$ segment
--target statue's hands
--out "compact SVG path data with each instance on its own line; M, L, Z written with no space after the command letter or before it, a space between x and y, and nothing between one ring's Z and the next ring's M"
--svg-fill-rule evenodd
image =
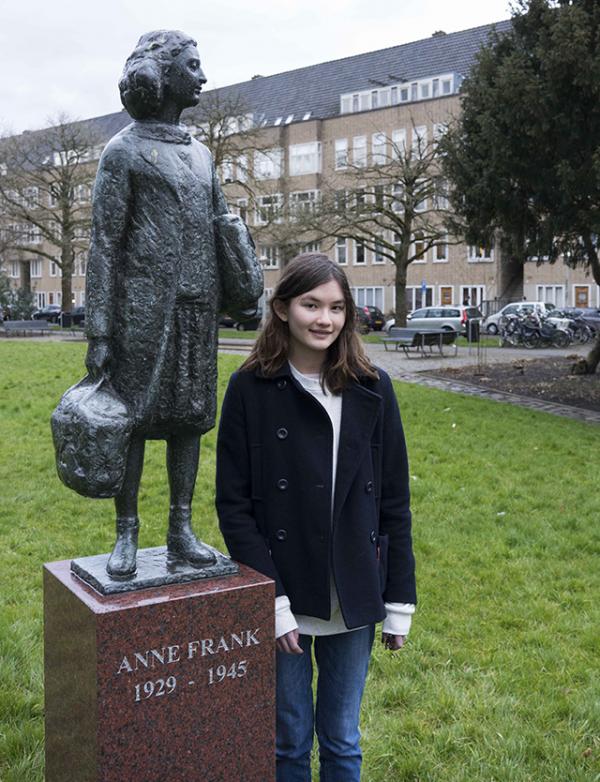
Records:
M95 337L89 339L88 348L85 362L89 375L92 380L97 380L104 375L106 375L111 358L111 351L109 339L104 337Z

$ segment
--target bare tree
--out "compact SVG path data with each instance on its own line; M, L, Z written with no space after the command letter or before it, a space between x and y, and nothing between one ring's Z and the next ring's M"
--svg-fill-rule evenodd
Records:
M322 196L311 225L314 237L322 238L353 239L360 247L372 251L378 258L390 260L395 266L396 324L405 326L407 313L406 294L407 272L410 265L431 250L442 253L447 251L448 244L458 242L449 238L447 219L449 215L445 181L441 176L435 138L429 141L413 127L413 143L408 147L404 137L389 136L384 133L377 133L371 156L366 148L353 150L352 160L347 151L336 151L335 175L322 185Z
M2 225L2 243L5 252L17 253L20 261L29 263L37 257L46 258L61 270L62 308L70 311L72 299L72 279L76 254L86 249L89 243L91 190L96 166L91 163L99 156L99 142L90 122L76 122L61 114L49 127L42 130L3 138L0 142L0 209Z

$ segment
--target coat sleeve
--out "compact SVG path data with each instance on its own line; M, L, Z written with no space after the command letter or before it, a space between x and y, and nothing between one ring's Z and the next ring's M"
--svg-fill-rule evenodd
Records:
M111 337L115 308L115 278L128 222L128 216L131 197L130 170L130 160L126 150L120 143L108 145L101 158L95 182L92 206L92 231L86 278L86 333L88 337Z
M252 469L247 421L237 372L231 378L222 406L217 443L216 504L220 528L227 547L232 558L273 579L276 584L276 597L286 593L270 553L266 538L261 532L253 512L252 489Z
M384 373L380 371L384 407L380 520L380 533L389 536L388 561L388 575L383 597L385 602L394 603L416 603L415 564L412 545L408 459L403 428L396 398L390 378Z

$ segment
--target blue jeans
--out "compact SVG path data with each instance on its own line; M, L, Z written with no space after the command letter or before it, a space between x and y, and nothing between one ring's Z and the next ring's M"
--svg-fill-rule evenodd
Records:
M374 625L355 631L314 638L314 651L318 671L316 701L316 710L313 706L311 646L313 642L312 636L300 635L300 644L304 652L301 656L277 652L277 735L276 740L277 782L311 782L310 756L315 729L318 738L321 782L359 782L362 757L359 743L360 737L359 724L360 708L374 636Z

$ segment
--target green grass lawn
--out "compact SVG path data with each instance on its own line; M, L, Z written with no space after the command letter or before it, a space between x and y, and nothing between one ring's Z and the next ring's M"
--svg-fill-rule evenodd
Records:
M420 602L407 647L395 656L376 645L363 712L364 781L369 782L587 782L600 779L600 590L597 459L600 428L487 401L397 383L409 447ZM83 374L83 343L0 342L0 415L3 446L0 457L0 779L4 782L41 782L43 775L42 562L109 551L113 542L112 503L87 500L64 488L56 477L48 419L62 392ZM163 443L151 442L141 489L141 547L163 544L168 506ZM196 527L205 541L222 548L213 505L215 432L203 439L201 470L195 503ZM243 357L223 356L220 360L220 389Z

